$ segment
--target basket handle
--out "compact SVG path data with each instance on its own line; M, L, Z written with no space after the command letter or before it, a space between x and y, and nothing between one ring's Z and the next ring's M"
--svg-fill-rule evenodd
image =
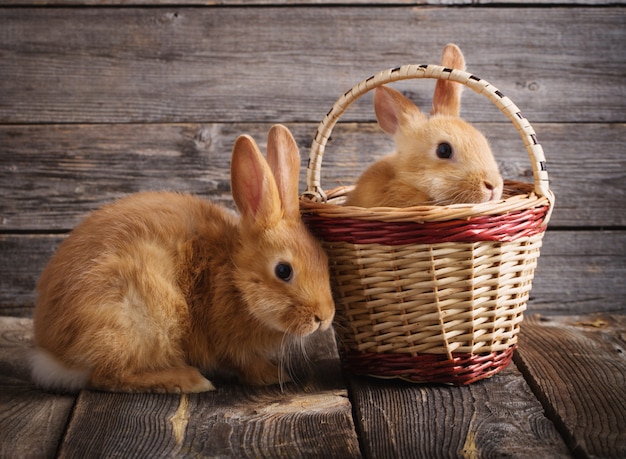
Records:
M327 198L321 186L321 164L327 142L333 129L340 117L353 102L364 94L379 86L401 80L426 78L439 79L445 79L463 84L477 93L485 96L505 114L513 124L522 138L530 158L533 171L535 193L540 196L545 196L550 204L550 210L545 220L546 224L554 206L554 193L550 190L545 157L534 130L527 119L523 117L519 108L506 96L488 82L469 73L458 69L452 69L437 65L407 65L382 71L356 85L339 98L318 126L316 134L311 146L306 178L307 190L303 193L303 197L320 202L325 202Z

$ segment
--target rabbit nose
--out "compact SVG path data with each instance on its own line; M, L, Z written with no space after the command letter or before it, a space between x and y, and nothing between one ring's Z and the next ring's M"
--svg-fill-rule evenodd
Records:
M316 314L314 319L317 326L319 330L323 331L327 330L330 326L332 322L332 316L328 318L325 319L321 318L317 315Z
M492 182L486 181L485 180L484 185L487 191L486 196L486 201L493 201L499 199L501 195L498 185L494 185Z

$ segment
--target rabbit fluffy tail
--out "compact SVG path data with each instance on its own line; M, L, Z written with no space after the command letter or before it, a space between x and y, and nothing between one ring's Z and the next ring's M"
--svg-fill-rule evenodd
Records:
M41 349L37 348L31 353L30 360L32 371L31 375L34 382L41 387L50 390L74 392L86 387L89 379L89 371L70 369L66 367L49 353Z

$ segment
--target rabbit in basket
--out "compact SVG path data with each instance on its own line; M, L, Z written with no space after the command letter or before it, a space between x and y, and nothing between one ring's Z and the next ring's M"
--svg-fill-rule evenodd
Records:
M407 98L397 91L382 85L375 90L374 103L377 120L383 130L394 137L396 144L396 152L376 162L363 172L352 191L348 193L346 205L365 207L405 207L421 205L445 205L461 203L477 203L500 199L503 187L503 180L486 138L476 128L459 118L461 93L464 86L455 82L439 79L436 84L430 118L424 114ZM444 49L441 66L465 71L465 60L459 48L453 44L448 44Z
M300 220L298 198L299 155L297 146L288 129L277 124L269 132L266 162L253 139L242 135L234 143L231 171L232 193L241 216L195 196L165 192L144 192L126 197L93 213L63 242L41 276L34 318L35 349L32 358L33 380L45 388L70 392L84 387L117 392L203 392L215 388L200 372L234 373L246 384L266 385L289 380L276 361L281 351L317 331L329 329L334 315L326 254Z

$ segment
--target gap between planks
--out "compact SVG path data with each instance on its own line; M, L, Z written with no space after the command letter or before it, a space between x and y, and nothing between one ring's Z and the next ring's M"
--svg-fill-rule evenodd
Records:
M576 457L626 457L626 334L626 316L622 307L622 314L599 313L583 316L546 316L534 315L526 318L521 329L519 347L514 359L534 393Z

